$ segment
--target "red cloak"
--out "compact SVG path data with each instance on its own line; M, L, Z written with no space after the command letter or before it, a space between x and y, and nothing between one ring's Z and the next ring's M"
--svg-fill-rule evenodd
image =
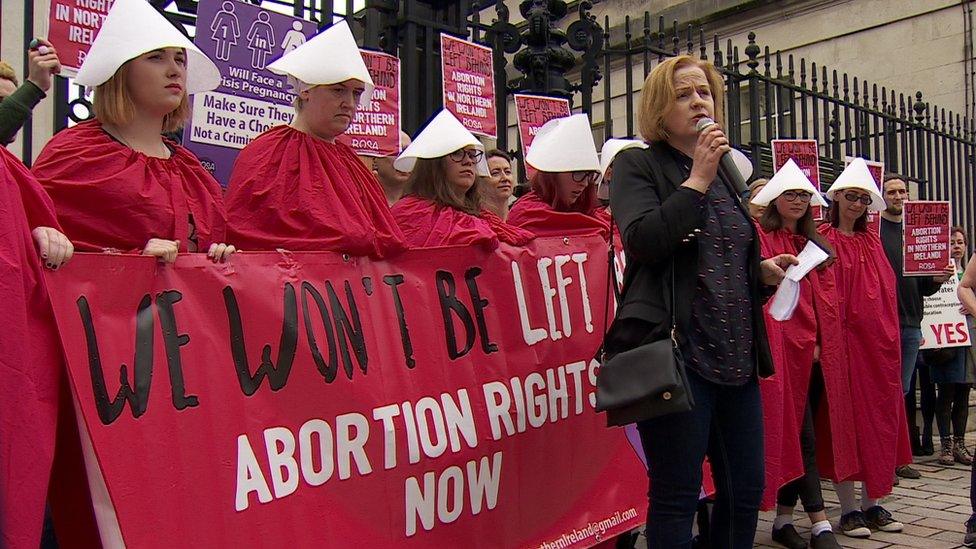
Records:
M594 234L599 234L606 240L609 236L609 218L578 212L568 212L558 211L550 204L545 201L535 191L531 191L516 201L509 213L507 220L509 224L529 230L539 236L578 236Z
M839 422L846 422L854 426L859 466L856 472L844 480L862 480L870 498L879 498L891 492L895 466L912 463L901 383L901 352L895 276L886 258L879 236L873 233L861 232L847 236L827 223L818 228L834 248L838 261L833 267L842 327L841 340L846 348L849 376L849 392L852 398L851 417L835 419ZM831 456L818 452L821 474L831 478L840 477L839 465L820 458Z
M106 249L136 253L140 252L150 238L180 240L180 252L192 251L188 246L194 234L198 251L205 252L212 243L225 242L226 223L220 186L192 153L172 141L166 141L173 154L169 159L152 158L121 144L104 131L97 120L85 122L57 133L45 147L32 168L35 175L52 199L65 233L78 251L100 252ZM193 235L189 221L192 216Z
M454 245L478 245L493 251L501 241L516 246L523 246L536 237L531 232L512 226L503 221L495 214L486 210L478 217L450 207L437 205L432 201L413 195L408 195L396 202L392 209L392 213L403 232L407 244L412 248L423 248Z
M405 249L401 232L392 216L385 196L377 180L347 144L329 143L287 126L277 126L260 135L241 151L236 161L226 195L230 241L242 249L251 251L284 248L294 251L332 251L357 256L388 257Z
M833 267L822 270L814 270L801 280L799 301L791 319L780 322L767 315L766 325L771 334L769 341L782 391L782 407L773 411L772 401L764 412L766 419L783 427L783 436L793 440L783 440L785 482L794 477L796 464L803 472L802 457L792 455L793 448L799 451L799 431L803 422L811 378L815 347L820 344L820 363L824 384L816 433L818 453L829 459L832 480L842 481L858 471L856 433L849 419L853 413L849 382L846 349L841 341L841 325L834 271ZM763 258L782 254L798 255L806 245L807 239L783 229L767 232L759 227ZM781 415L785 421L776 420Z
M31 232L35 227L44 226L59 229L52 202L30 172L5 148L0 147L0 295L4 325L0 333L0 427L0 461L3 465L3 479L0 483L0 547L38 547L57 440L58 453L65 449L60 422L68 425L67 433L75 432L74 441L77 450L77 436L73 413L59 415L59 398L62 408L70 408L71 403L66 380L60 339ZM83 499L74 506L75 517L88 517L89 534L94 533L91 508L83 509ZM73 471L80 473L83 487L84 471L79 454ZM71 483L78 485L79 479L72 479Z

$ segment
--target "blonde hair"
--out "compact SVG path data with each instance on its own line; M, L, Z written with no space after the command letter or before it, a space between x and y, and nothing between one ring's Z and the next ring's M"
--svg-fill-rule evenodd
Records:
M95 116L100 122L111 124L116 126L128 124L136 116L135 108L127 87L127 77L131 60L121 66L110 79L96 87L93 104ZM162 133L169 133L181 129L190 116L191 110L187 94L184 92L182 100L178 107L165 116L163 122Z
M656 66L648 75L642 87L638 117L638 129L644 139L650 142L665 141L669 138L664 121L677 99L674 83L674 74L678 69L686 67L698 67L705 73L714 103L714 118L719 125L723 125L724 97L724 81L721 75L711 62L697 59L688 55L682 55L668 59Z
M0 79L11 81L15 86L20 85L13 67L4 61L0 61Z

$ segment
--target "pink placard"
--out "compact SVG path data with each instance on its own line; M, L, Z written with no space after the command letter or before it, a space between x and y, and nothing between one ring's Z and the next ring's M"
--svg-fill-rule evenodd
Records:
M493 62L491 49L481 45L441 33L441 61L443 85L443 106L454 114L470 132L492 138L497 138L497 130Z

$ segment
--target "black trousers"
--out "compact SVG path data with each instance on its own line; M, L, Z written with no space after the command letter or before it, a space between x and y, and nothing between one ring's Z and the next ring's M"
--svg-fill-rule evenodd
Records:
M813 513L823 511L825 507L820 482L820 477L816 461L816 443L814 423L814 418L818 410L824 391L823 377L819 364L815 363L812 370L808 393L808 397L800 433L801 450L804 466L804 475L788 483L779 489L777 493L777 505L789 507L795 507L798 500L802 502L805 513Z

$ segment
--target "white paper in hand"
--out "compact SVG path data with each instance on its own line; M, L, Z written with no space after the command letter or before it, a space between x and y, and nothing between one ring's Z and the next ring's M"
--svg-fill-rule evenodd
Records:
M797 257L799 264L790 266L786 271L784 279L777 290L770 308L770 314L776 321L784 321L790 319L798 303L800 288L799 281L812 270L828 259L829 255L813 241L809 241L805 247Z

